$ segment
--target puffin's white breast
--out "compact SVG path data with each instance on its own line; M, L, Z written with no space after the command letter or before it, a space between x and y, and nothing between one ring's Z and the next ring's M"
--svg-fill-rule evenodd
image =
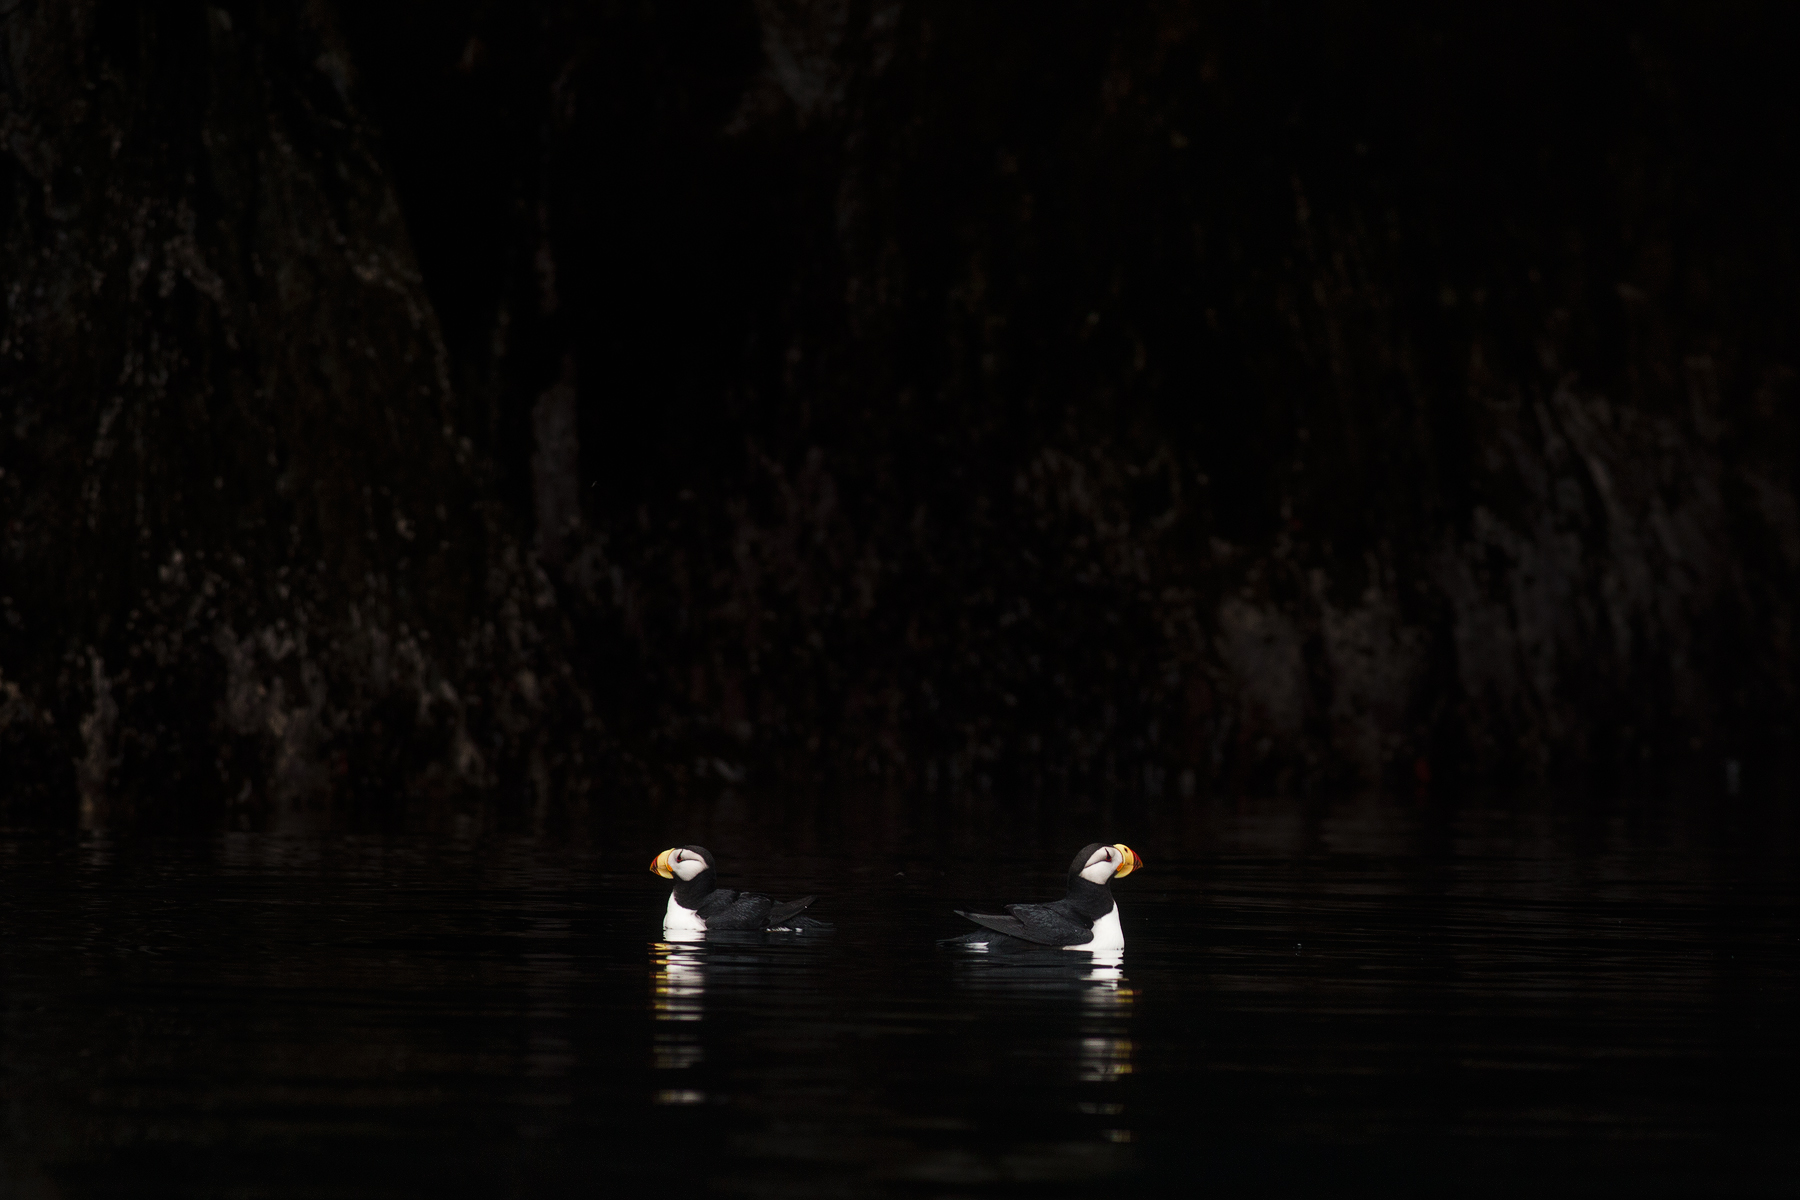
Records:
M707 922L693 910L681 906L671 891L663 925L664 930L705 931Z
M1093 937L1089 942L1062 947L1068 950L1107 951L1123 950L1124 942L1118 909L1116 900L1110 912L1095 922L1093 926Z

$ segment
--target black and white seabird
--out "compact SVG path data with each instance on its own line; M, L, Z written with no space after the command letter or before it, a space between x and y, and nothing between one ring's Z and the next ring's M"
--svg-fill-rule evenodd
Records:
M1108 886L1112 878L1125 876L1144 866L1140 856L1123 844L1106 845L1097 843L1083 848L1072 861L1065 898L1050 903L1006 905L1007 915L957 912L984 928L949 940L945 944L983 946L991 949L1036 946L1099 952L1123 950L1124 942L1117 905Z
M817 899L813 896L778 903L765 895L715 887L712 853L695 844L667 849L655 857L649 870L675 882L663 921L664 932L787 931L830 928L827 924L799 915Z

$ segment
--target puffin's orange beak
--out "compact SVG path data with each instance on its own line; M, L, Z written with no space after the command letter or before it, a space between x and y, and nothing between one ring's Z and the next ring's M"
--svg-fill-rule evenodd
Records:
M1121 854L1121 861L1114 873L1115 877L1123 877L1143 867L1143 860L1127 846L1121 843L1114 846Z
M669 862L676 851L672 848L663 851L651 862L649 870L665 878L673 878L675 874Z

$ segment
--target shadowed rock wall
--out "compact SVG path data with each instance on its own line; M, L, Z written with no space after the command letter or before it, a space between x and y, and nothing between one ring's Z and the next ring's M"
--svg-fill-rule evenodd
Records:
M0 247L7 298L0 379L5 625L0 630L0 739L8 765L8 811L77 811L85 824L309 822L340 805L382 811L415 795L493 783L531 754L528 679L537 645L526 578L491 506L480 460L450 386L446 353L373 135L350 101L354 70L326 15L296 5L110 5L12 3L4 14Z
M132 19L22 4L7 14L6 344L4 733L41 797L215 815L484 803L537 820L673 785L871 779L952 792L1053 795L1603 774L1740 760L1765 778L1786 752L1795 714L1795 201L1779 7L1467 7L860 3L544 5L229 6Z

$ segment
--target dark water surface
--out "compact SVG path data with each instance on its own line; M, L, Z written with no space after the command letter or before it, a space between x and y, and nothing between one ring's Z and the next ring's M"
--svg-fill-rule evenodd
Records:
M938 824L927 834L885 809L860 826L746 812L745 800L591 839L228 835L178 841L19 833L0 835L0 1181L12 1196L525 1196L608 1195L928 1196L1089 1194L1115 1185L1202 1188L1214 1194L1637 1196L1793 1195L1800 1180L1796 1026L1800 928L1792 819L1709 804L1569 807L1545 798L1506 797L1446 807L1377 800L1199 804L1176 817ZM1077 953L989 959L934 948L933 939L963 931L951 907L1053 897L1074 849L1089 840L1129 841L1148 868L1116 884L1129 946L1116 967ZM667 944L659 932L667 886L644 869L656 850L689 839L712 845L725 883L818 894L832 936Z

